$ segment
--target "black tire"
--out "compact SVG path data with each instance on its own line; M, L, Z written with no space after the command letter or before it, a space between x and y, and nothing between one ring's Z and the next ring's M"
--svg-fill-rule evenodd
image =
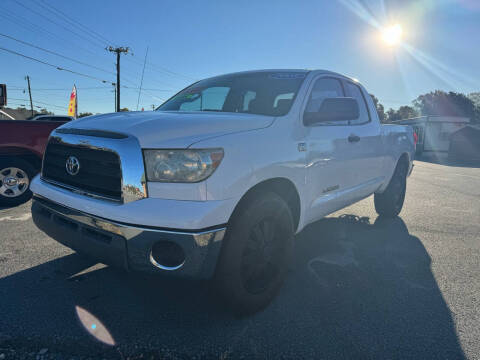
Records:
M30 190L30 185L31 181L37 172L32 164L20 158L12 157L0 159L0 204L6 206L15 206L23 203L27 201L31 198L32 194ZM14 188L8 188L4 182L8 176L13 176L17 178L26 178L27 183L19 187L19 194L16 195L17 190L11 190ZM17 173L13 175L12 168L19 169Z
M408 168L404 162L400 162L397 166L393 175L385 191L374 195L374 202L376 211L379 215L392 218L398 216L402 209L406 192L406 181Z
M235 314L241 316L252 314L265 308L275 296L281 287L286 277L292 256L294 229L292 214L287 204L281 197L274 193L253 195L235 211L228 226L226 236L223 243L214 278L214 287Z

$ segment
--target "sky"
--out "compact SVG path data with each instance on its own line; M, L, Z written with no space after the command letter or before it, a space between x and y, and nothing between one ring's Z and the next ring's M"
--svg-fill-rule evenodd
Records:
M110 0L63 1L59 0L0 0L0 47L52 64L46 65L0 50L0 83L7 83L10 108L23 104L29 107L26 74L30 77L34 105L61 114L66 114L71 88L78 86L78 112L106 113L114 111L115 55L105 50L108 45L130 47L130 53L121 56L121 106L136 111L145 53L149 48L138 109L150 110L192 82L207 77L236 71L279 68L332 70L357 79L388 108L409 105L417 96L437 89L467 93L480 91L480 0L300 0L251 1L145 0L140 1ZM381 39L386 29L395 24L402 26L402 40L391 47ZM63 56L59 56L18 42L3 34ZM58 67L76 72L59 71Z

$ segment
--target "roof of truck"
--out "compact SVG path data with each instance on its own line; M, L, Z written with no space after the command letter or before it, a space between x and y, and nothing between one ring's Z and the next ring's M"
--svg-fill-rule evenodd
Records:
M219 75L218 76L223 76L230 75L241 74L261 72L292 72L303 73L307 74L313 72L311 73L321 74L321 73L334 75L352 80L357 81L356 79L342 74L326 70L320 69L260 69L256 70L252 70L242 71L230 73ZM214 76L212 77L218 77Z

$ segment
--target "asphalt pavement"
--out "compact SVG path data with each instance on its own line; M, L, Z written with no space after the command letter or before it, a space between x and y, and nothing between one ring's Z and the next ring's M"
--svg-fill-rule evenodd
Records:
M280 294L266 310L249 318L237 319L221 307L207 283L127 273L97 264L70 251L36 229L30 217L30 202L14 208L0 209L0 360L14 358L48 359L116 358L120 359L187 358L250 359L254 358L377 359L480 359L480 168L438 164L416 161L414 171L408 182L406 203L399 218L388 220L377 218L372 197L342 210L308 227L297 236L294 265Z

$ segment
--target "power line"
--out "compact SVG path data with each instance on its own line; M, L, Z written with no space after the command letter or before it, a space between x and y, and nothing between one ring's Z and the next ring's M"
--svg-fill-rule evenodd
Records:
M72 89L70 88L32 88L32 90L37 91L69 91ZM108 90L111 88L102 86L97 86L99 87L78 87L77 90ZM25 90L25 87L17 87L11 88L13 87L9 85L8 87L9 91L21 91Z
M197 81L199 79L195 79L189 76L176 72L170 70L166 68L150 62L146 62L147 68L149 68L157 72L158 73L162 73L162 75L167 75L179 77L184 79L185 80ZM139 65L143 65L141 61L134 59L129 59Z
M145 90L152 91L167 92L176 91L173 89L167 89L149 88L143 88L142 86L142 91ZM122 85L122 89L123 88L134 90L139 90L139 87L134 87Z
M170 70L164 67L159 66L154 64L148 63L151 68L161 72L166 73L172 76L175 76L190 80L197 80L190 77ZM12 0L19 5L23 7L57 25L78 36L80 36L84 39L91 42L92 41L82 36L68 28L54 21L38 12L27 7L20 3L16 0ZM94 40L101 42L103 47L103 40L109 42L106 38L83 25L79 23L77 24L69 20L66 14L41 0L43 4L51 8L62 15L62 16L68 20L68 22L76 26L80 25L89 31L90 31L103 38L102 42L97 39ZM52 13L53 11L44 7L42 4L36 3L38 5ZM131 83L134 83L130 81L124 80ZM62 20L66 21L65 19Z
M37 91L68 91L72 88L32 88L32 90ZM110 90L110 87L102 86L98 86L94 87L77 87L78 90ZM142 91L147 90L147 91L170 92L175 91L174 89L170 89L148 88L143 88L142 86ZM9 91L21 91L25 90L25 86L8 85ZM122 88L130 90L138 91L140 87L134 87L125 85L121 85Z
M56 25L77 36L82 38L87 41L91 42L93 41L77 33L70 28L62 25L53 20L37 11L32 9L28 7L16 0L12 0L20 6L37 15ZM101 45L95 44L95 46L103 46L103 44Z
M196 81L198 81L198 79L193 78L189 76L176 72L170 70L162 66L157 65L152 63L148 63L149 66L153 68L157 68L161 70L158 71L162 71L173 76L175 76L183 78L187 80Z
M96 36L94 37L90 34L89 36L102 44L102 47L106 41L106 43L112 43L110 41L98 33L92 30L78 22L73 22L65 13L49 4L47 4L44 0L40 0L44 5L37 2L36 1L36 5L41 7L45 9L51 13L56 13L61 15L64 21L69 23L77 28L82 27L87 30L80 30L88 34L88 32L92 33ZM161 66L151 63L147 64L152 68L170 75L180 77L189 80L197 80L189 76L173 71ZM64 26L33 10L29 9L31 11L45 18L58 26L60 26L74 34L80 36L88 41L91 41L80 35L69 28L64 27ZM26 8L24 5L20 4L17 0L13 0L18 4ZM48 5L48 8L44 7Z
M148 46L146 52L145 56L144 65L143 67L141 81L139 91L137 102L136 111L138 111L138 109L141 93L143 83L145 67L148 53Z
M75 20L75 21L70 20L71 17L60 10L56 8L52 5L47 3L43 0L40 0L43 4L49 8L48 10L53 13L57 13L56 17L57 16L60 15L63 19L66 23L67 22L88 34L89 32L91 37L95 37L101 41L102 42L106 42L104 43L108 44L112 42L110 41L103 36L97 32L91 29L79 22ZM39 5L43 7L41 4L37 3L37 5ZM80 29L83 28L84 30Z
M39 101L32 101L35 103L41 104L45 105L59 108L63 109L67 109L69 108L65 106L61 106L53 104L43 102Z
M81 26L103 40L96 39L96 41L101 42L103 47L103 41L109 41L107 39L97 32L80 23L72 22L66 14L60 10L55 8L51 5L43 1L45 0L39 0L45 5L52 9L52 10L46 8L42 4L36 3L36 5L41 7L52 13L55 11L60 14L65 18L68 19L68 22L77 27ZM193 80L197 80L191 77L151 63L147 63L147 67L159 73L167 74L171 76L176 76L184 79ZM37 11L30 9L16 0L12 0L16 3L26 9L44 18L50 22L65 29L70 32L93 44L95 46L99 46L89 39L85 37L58 23ZM14 15L22 21L29 24L54 37L71 44L71 40L67 40L24 19L15 14ZM91 54L97 56L99 55L87 49L83 48L82 49ZM128 82L134 84L131 80L123 79ZM133 59L130 59L138 64L139 62ZM103 69L101 71L112 73ZM20 26L22 25L14 22L16 25ZM6 18L7 20L12 21L11 19ZM6 9L2 9L3 13ZM85 63L81 64L85 66ZM81 63L77 60L76 62ZM64 18L63 20L67 22ZM84 32L88 34L85 30ZM171 86L173 85L165 84Z
M38 35L38 31L42 32L49 37L53 39L59 40L68 44L72 48L72 43L71 39L66 39L39 26L4 8L1 9L0 16L1 16L8 21L12 22L15 25L24 29L26 29ZM94 53L94 52L86 48L81 46L75 45L76 50L82 50L91 54L98 57L98 53ZM16 21L12 20L12 18L16 18ZM28 25L29 27L25 26Z
M43 102L39 101L33 101L33 103L41 104L45 105L59 108L63 109L67 109L69 107L63 106L61 106L53 104ZM9 97L8 99L10 100L23 101L27 102L29 101L28 99L24 99L14 98Z
M9 100L8 103L8 105L11 105L22 106L26 107L25 103L16 102L16 101L13 102Z
M0 36L2 36L12 40L20 43L40 50L60 57L79 64L85 66L104 72L114 75L115 75L115 73L98 67L69 57L50 50L43 48L27 42L8 35L0 33Z
M57 69L57 70L69 72L77 75L96 80L100 81L104 83L112 83L109 81L105 80L89 75L81 73L65 68L55 65L49 63L26 55L1 47L0 46L0 50L2 50L31 60L40 63Z

